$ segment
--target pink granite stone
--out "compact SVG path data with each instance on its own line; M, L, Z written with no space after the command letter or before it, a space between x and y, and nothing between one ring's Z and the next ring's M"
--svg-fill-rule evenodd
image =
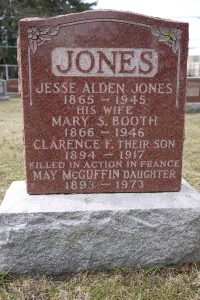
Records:
M90 11L82 13L73 14L46 19L34 18L20 20L20 39L19 56L24 114L24 133L27 191L31 194L67 193L126 192L144 192L179 191L181 186L186 78L186 67L188 47L188 24L130 13L114 11Z

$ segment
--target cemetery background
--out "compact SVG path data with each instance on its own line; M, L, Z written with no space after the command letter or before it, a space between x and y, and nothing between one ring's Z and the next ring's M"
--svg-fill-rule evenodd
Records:
M0 276L0 299L8 299L13 296L17 299L33 299L33 294L38 299L70 299L175 299L198 299L199 295L200 281L200 268L196 265L185 265L179 268L162 268L142 269L138 271L129 269L113 270L105 272L84 272L74 276L56 278L57 281L45 277L41 277L36 279L29 277L14 277L2 273ZM22 127L22 122L21 105L18 100L13 99L9 102L0 102L0 122L1 126L0 139L2 142L0 146L0 158L1 164L0 177L0 198L2 199L5 191L13 180L24 180L23 169ZM200 192L200 179L199 146L200 140L199 136L200 118L200 114L186 115L186 138L183 162L184 162L184 170L183 177L195 188Z

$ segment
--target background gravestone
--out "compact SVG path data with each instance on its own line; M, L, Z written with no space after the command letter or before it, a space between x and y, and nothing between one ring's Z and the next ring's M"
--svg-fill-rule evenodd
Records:
M160 191L179 191L181 186L182 157L183 145L186 72L188 33L188 24L163 20L127 13L107 11L93 11L80 14L74 14L47 19L21 19L20 24L20 44L22 93L24 109L25 152L26 164L27 188L29 194L56 193L135 192Z
M9 99L9 96L6 96L6 81L4 80L0 80L0 100L5 100Z

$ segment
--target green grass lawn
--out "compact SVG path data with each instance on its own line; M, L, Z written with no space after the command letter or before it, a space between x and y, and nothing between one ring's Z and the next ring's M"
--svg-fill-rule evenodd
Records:
M135 270L129 269L117 269L108 271L90 272L83 272L76 275L57 277L58 278L42 277L34 278L30 276L22 277L14 277L0 272L0 300L45 300L50 299L61 300L69 300L73 299L80 300L115 299L152 300L172 300L176 299L185 300L185 299L196 300L200 299L200 267L194 264L190 265L185 265L175 268L149 268ZM12 181L24 179L23 164L22 127L22 118L21 101L18 99L7 101L0 101L0 203L6 190ZM184 160L183 177L194 187L200 191L200 114L191 114L186 116L186 135L184 151Z

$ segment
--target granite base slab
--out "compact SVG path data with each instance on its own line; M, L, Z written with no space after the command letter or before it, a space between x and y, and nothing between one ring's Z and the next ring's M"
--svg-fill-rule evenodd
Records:
M32 273L43 274L59 274L69 272L77 272L81 270L109 268L125 266L137 267L155 265L171 265L200 260L200 194L196 191L186 182L182 182L181 192L146 193L78 194L58 195L27 195L24 181L16 181L11 184L0 207L0 269L18 274Z

